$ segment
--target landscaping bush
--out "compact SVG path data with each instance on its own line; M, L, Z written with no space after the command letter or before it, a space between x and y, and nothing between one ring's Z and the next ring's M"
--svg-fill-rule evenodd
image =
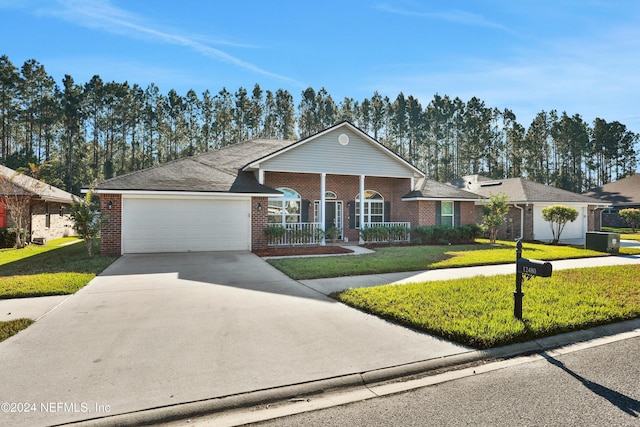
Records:
M477 237L481 236L482 228L477 224L468 224L455 227L445 226L418 226L413 229L413 233L412 242L419 244L460 244L473 243Z
M325 231L325 237L333 243L335 244L342 233L342 230L334 226Z
M385 243L388 239L388 230L386 227L378 226L368 226L360 230L360 234L364 242L367 243L385 241Z
M406 240L410 230L405 226L400 225L390 226L379 226L373 225L361 229L360 234L365 243L384 242L392 243Z
M0 248L11 248L15 246L16 240L16 234L15 229L7 228L0 228Z
M274 246L276 245L280 238L284 236L286 232L286 230L283 226L279 225L271 225L264 228L263 230L267 238L269 245Z

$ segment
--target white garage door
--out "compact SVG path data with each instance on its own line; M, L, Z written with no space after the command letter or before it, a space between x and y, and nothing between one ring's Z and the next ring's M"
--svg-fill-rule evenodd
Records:
M177 199L145 198L124 197L123 201L122 216L122 253L129 253L208 251L239 250L250 250L250 199L228 199L184 198Z
M574 222L568 222L565 226L560 236L560 240L567 239L576 239L585 238L586 227L585 226L585 214L586 208L578 206L575 207L579 214L577 218ZM547 206L536 205L534 208L534 232L536 240L545 241L551 241L553 236L549 222L545 221L542 216L542 209Z

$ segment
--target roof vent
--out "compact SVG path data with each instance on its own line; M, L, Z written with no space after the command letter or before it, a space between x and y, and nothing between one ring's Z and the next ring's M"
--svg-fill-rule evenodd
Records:
M348 135L343 133L339 135L338 140L339 144L345 146L349 143L349 137Z
M484 182L480 183L480 187L488 187L501 185L503 183L500 181L492 181L488 182Z

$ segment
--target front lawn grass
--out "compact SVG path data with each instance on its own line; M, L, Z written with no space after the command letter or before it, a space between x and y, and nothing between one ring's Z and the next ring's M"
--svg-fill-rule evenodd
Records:
M375 254L304 258L291 258L269 259L269 263L294 279L298 280L396 272L428 270L432 269L510 263L515 263L515 242L500 241L492 246L484 239L477 239L480 244L443 246L397 246L377 248ZM556 246L541 244L523 243L523 257L544 260L550 260L604 256L609 254L567 246ZM621 253L633 253L631 248L621 248ZM640 253L636 248L635 253Z
M16 334L20 331L26 328L31 325L34 321L30 319L24 318L19 319L11 320L10 321L0 322L0 342Z
M515 287L515 275L483 276L455 280L351 289L331 295L336 299L351 306L413 328L473 347L483 349L505 345L590 327L640 317L640 265L621 266L563 270L555 272L551 278L535 278L524 282L523 321L518 321L513 315L513 291Z
M0 249L0 266L7 264L36 255L53 250L58 249L59 247L78 242L81 241L76 237L67 237L64 238L52 240L43 245L32 244L20 249L11 249L13 248Z
M603 227L602 230L605 231L613 232L621 234L620 235L620 239L623 240L633 240L640 241L640 231L633 234L631 228L621 228L607 227Z
M85 245L79 240L75 243L64 246L65 242L53 241L43 246L31 245L25 248L9 250L0 252L0 299L71 294L81 288L114 261L117 257L96 256L92 259L88 259Z

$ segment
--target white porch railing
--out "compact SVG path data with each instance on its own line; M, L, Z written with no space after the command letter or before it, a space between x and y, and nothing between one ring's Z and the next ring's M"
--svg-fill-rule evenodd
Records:
M410 222L384 222L380 223L370 223L365 225L364 229L361 229L360 233L363 240L367 243L387 243L391 242L395 243L400 242L409 242L410 238L411 226Z
M312 245L319 245L322 240L322 232L320 223L291 223L285 225L283 234L275 239L269 244L273 246L289 246Z
M321 245L323 235L320 223L290 223L283 226L278 224L269 225L279 232L269 236L269 246L288 246ZM366 243L387 243L410 242L410 236L411 226L410 222L383 222L366 224L364 228L360 230L360 234Z

